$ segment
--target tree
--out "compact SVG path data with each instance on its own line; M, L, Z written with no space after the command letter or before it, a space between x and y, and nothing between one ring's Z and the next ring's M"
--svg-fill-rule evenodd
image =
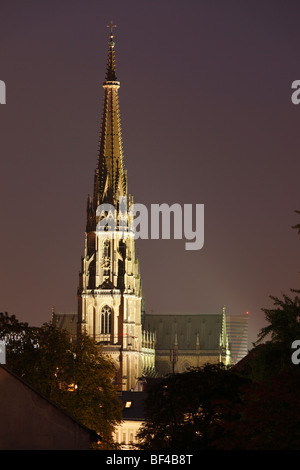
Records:
M13 371L47 398L62 408L85 426L101 435L101 448L111 448L115 446L112 437L114 426L121 421L121 402L117 395L114 380L116 372L114 365L103 353L100 347L95 345L92 339L83 334L80 342L72 343L69 333L65 330L59 329L50 323L45 323L41 328L31 327L26 323L19 322L14 315L0 314L0 339L5 340L7 346L6 351L7 367Z
M252 370L254 374L253 379L264 379L273 375L292 366L291 358L293 341L300 339L300 289L289 289L294 296L283 294L281 299L278 297L270 296L274 304L273 308L268 309L264 308L262 310L265 314L265 318L267 322L267 326L261 329L258 335L258 339L254 345L256 349L252 355ZM297 229L300 235L300 224L296 224L292 228ZM300 210L295 212L300 214ZM256 347L260 344L260 348ZM263 340L265 342L262 346Z
M6 363L9 368L22 378L29 377L32 375L32 364L36 355L38 344L38 329L30 326L25 322L21 322L13 315L9 316L7 312L4 313L0 312L0 340L4 342L6 346Z
M163 449L174 450L183 449L196 451L213 448L216 441L222 432L222 422L226 419L237 419L230 411L239 399L239 388L245 381L221 365L207 365L207 366L180 374L175 374L162 379L154 380L150 385L146 402L146 421L142 426L138 434L141 450L159 450Z
M75 417L79 421L86 426L96 431L102 437L100 449L109 449L117 447L112 439L112 435L115 425L122 421L122 405L117 395L117 391L114 381L116 374L116 370L113 362L104 355L101 348L88 336L83 334L79 343L77 343L72 352L72 369L73 373L71 382L67 380L62 387L59 404ZM73 392L70 394L70 385ZM67 377L71 377L69 373Z
M49 399L55 401L55 396L62 380L68 370L68 365L70 358L68 351L70 347L70 336L65 330L61 330L57 328L50 323L46 323L41 328L31 327L27 323L19 322L15 316L1 313L0 316L0 337L6 344L6 366Z
M290 345L293 340L300 337L300 299L297 294L293 299L283 293L283 299L279 299L278 297L270 296L274 303L275 308L269 309L261 309L265 313L265 317L269 325L261 329L258 338L257 344L259 343L269 335L271 336L271 341L275 342L279 342ZM300 293L300 290L291 289L291 292Z
M223 423L224 427L224 431L219 440L216 444L218 449L227 450L300 450L299 418L300 410L300 399L299 395L300 379L300 375L297 369L282 371L275 375L259 383L253 383L248 386L242 395L241 402L235 404L235 412L239 419L232 421L226 421Z

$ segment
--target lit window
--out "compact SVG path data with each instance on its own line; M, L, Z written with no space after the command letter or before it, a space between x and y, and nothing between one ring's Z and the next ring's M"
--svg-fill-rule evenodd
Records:
M125 408L130 408L132 403L131 401L127 401L125 405Z

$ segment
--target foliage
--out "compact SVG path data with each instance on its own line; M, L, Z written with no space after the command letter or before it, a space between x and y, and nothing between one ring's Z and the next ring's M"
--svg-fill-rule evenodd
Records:
M33 374L32 365L37 354L38 340L38 329L30 326L25 322L19 322L15 315L9 316L7 312L4 313L0 312L0 339L6 343L6 362L8 367L18 375L31 383L29 379Z
M103 354L101 348L95 344L91 338L86 335L83 335L80 342L74 349L72 361L73 361L73 376L71 382L65 382L62 393L60 396L60 405L65 408L79 421L88 427L94 430L100 435L102 440L101 445L101 449L109 449L115 447L112 438L112 434L115 425L121 421L122 414L122 405L117 395L117 391L113 381L116 372L114 364ZM69 391L70 383L74 385L74 390L71 394Z
M282 299L275 297L271 297L274 301L274 308L261 310L265 312L266 321L268 322L266 326L260 330L257 341L254 345L254 349L251 352L251 372L250 376L253 381L261 381L270 378L282 371L287 370L294 367L291 361L292 349L293 340L300 339L300 299L297 294L294 299L284 294ZM291 292L299 293L300 291L292 289Z
M280 342L287 345L290 345L294 339L300 338L300 299L297 294L293 299L283 293L283 299L279 299L278 297L270 296L271 299L273 299L275 308L271 309L261 309L265 314L266 321L269 323L266 327L262 328L258 336L257 345L270 334L272 342ZM300 293L300 290L291 289L291 292Z
M235 421L229 421L223 422L223 433L216 445L217 448L224 450L300 450L300 444L299 422L300 408L300 399L298 391L300 384L300 374L296 368L292 371L283 371L259 383L251 383L243 393L241 402L236 404L235 408L235 412L240 418Z
M162 379L154 380L149 388L146 403L146 423L140 428L139 436L141 449L146 450L166 449L171 450L183 449L188 450L198 450L211 449L215 440L223 433L221 424L224 419L236 419L231 411L235 403L239 401L239 387L247 381L230 372L221 365L208 365L202 368L194 369L182 374L175 374Z
M265 314L267 325L260 330L252 357L252 371L254 380L263 380L272 377L282 371L287 370L292 368L291 360L292 346L293 342L300 339L300 302L300 289L289 289L294 296L283 294L281 300L279 297L269 296L273 301L274 307L269 309L263 308L262 310ZM300 223L291 227L298 230L298 234L300 234ZM295 212L300 214L300 210ZM263 340L267 342L262 344Z
M63 409L85 426L101 435L101 448L113 448L112 432L114 427L121 419L121 403L117 395L114 381L116 370L112 363L87 335L82 335L80 343L72 343L68 332L57 328L49 322L39 328L31 327L26 323L19 322L15 316L1 313L0 318L0 338L6 342L6 366L47 398Z

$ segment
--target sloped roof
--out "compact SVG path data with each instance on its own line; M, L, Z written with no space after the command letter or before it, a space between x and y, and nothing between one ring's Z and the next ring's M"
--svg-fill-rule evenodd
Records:
M142 391L123 391L122 394L122 402L124 406L123 409L123 420L139 421L143 421L145 417L144 410L144 403L146 396L146 392Z
M47 398L16 374L9 369L6 365L0 364L0 384L1 382L0 394L4 407L0 408L0 418L3 418L3 413L6 414L8 409L11 420L9 423L4 417L4 428L0 427L0 432L3 442L3 432L7 441L15 445L15 437L7 435L13 431L17 435L20 427L38 431L30 422L31 418L40 423L40 429L43 425L43 421L48 422L49 428L48 440L50 441L51 435L54 431L65 434L73 428L75 433L82 435L89 436L90 443L99 441L101 438L96 432L88 428L79 422L65 411ZM37 433L30 436L24 436L28 446L28 439L32 441L32 446L36 445ZM57 424L50 427L50 421ZM0 447L4 448L5 443L1 442ZM44 446L50 445L47 441Z
M63 330L67 330L71 335L71 336L76 337L77 335L77 327L78 317L77 313L52 313L52 324L58 328Z
M182 350L195 350L198 342L199 350L215 350L219 348L220 340L220 336L223 331L223 314L150 314L146 313L144 319L144 323L143 328L156 333L156 350L167 350L174 347L175 335L178 344L178 348Z

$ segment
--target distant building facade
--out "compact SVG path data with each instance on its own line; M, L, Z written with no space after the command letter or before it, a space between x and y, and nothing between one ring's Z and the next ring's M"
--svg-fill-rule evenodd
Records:
M226 365L230 365L230 353L227 336L225 314L186 314L145 314L144 326L147 330L155 332L156 341L155 358L155 365L158 375L161 376L175 372L180 373L185 371L193 367L200 367L208 363L218 363L222 362Z
M127 388L122 390L135 390L139 379L150 377L160 377L174 372L180 373L194 367L200 367L208 363L213 364L222 363L230 366L232 362L231 351L228 337L226 316L224 312L219 314L144 314L142 318L141 351L141 367L140 376ZM68 330L72 339L76 342L77 313L70 314L56 313L52 311L52 323L59 328ZM108 348L103 350L109 354Z
M246 312L245 314L235 315L226 315L226 325L228 337L229 344L231 352L231 358L232 364L235 364L248 354L248 328L249 316Z

